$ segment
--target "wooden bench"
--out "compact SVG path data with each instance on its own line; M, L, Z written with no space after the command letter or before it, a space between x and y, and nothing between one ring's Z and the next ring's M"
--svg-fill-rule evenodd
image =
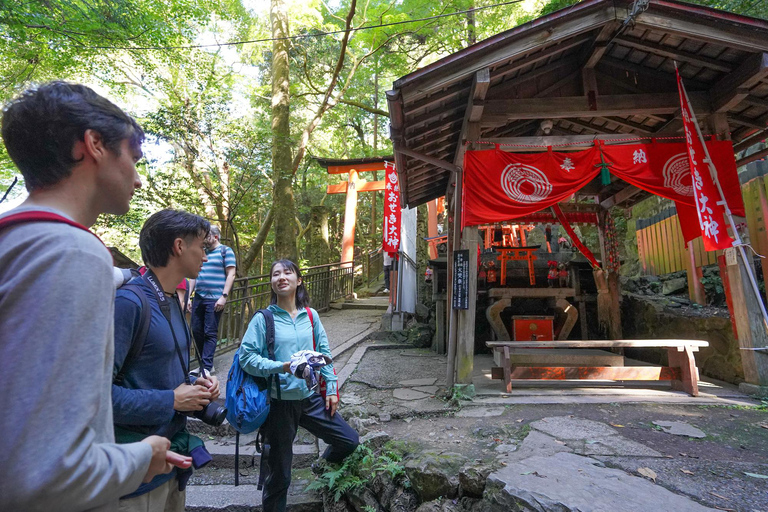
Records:
M652 381L667 380L671 381L673 389L685 391L692 396L698 396L698 373L693 354L701 347L707 347L709 342L698 340L663 339L665 340L566 340L544 341L486 341L487 346L500 353L503 367L492 367L492 379L504 379L507 393L512 391L511 379L522 379L563 380L570 379L631 381ZM553 348L667 348L669 364L667 367L647 366L600 367L542 367L512 366L510 359L510 349Z

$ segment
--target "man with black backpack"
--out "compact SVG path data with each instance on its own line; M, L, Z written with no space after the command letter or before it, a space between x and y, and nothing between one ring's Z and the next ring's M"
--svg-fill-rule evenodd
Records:
M201 355L204 367L209 372L213 372L213 361L218 340L218 332L219 322L233 285L236 274L236 261L234 251L229 247L220 243L220 229L216 226L211 226L210 232L206 240L206 252L208 259L199 274L197 279L189 282L190 294L194 293L194 297L190 305L191 313L191 327L197 351Z
M139 243L147 271L118 290L115 302L115 376L112 392L116 440L120 442L134 442L157 432L170 439L172 448L192 458L196 469L209 462L210 458L201 440L186 431L186 415L194 414L204 420L216 416L219 406L213 402L219 395L218 378L208 375L189 379L190 336L183 313L175 293L176 286L184 278L195 278L206 260L204 241L211 225L203 218L186 212L166 209L152 215L145 223L140 234ZM185 504L185 484L190 472L177 472L158 476L121 500L120 511L165 512L183 512Z
M125 215L134 192L141 184L135 165L142 156L143 131L138 124L118 107L85 86L54 81L27 91L5 106L1 131L7 152L24 177L29 196L21 206L0 216L0 356L6 388L0 399L0 455L0 509L18 511L52 511L115 510L120 497L176 465L188 467L191 460L169 451L169 440L151 435L141 442L119 445L114 443L110 391L113 363L113 306L115 293L111 253L89 229L101 213Z

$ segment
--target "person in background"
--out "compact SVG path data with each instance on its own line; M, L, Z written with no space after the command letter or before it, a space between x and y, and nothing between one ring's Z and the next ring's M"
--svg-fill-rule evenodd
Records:
M189 467L192 460L169 451L169 439L151 435L141 442L115 445L111 400L115 283L111 253L89 229L102 213L122 215L128 212L132 195L142 185L135 167L142 154L143 130L130 116L86 86L54 81L25 92L5 106L2 121L2 135L8 155L23 175L29 196L22 205L0 216L0 290L0 356L6 388L0 399L0 454L0 509L12 511L52 511L117 510L119 497L136 490L142 482L171 471L174 465Z
M218 329L221 316L233 286L236 274L236 261L234 251L229 247L220 243L220 229L216 226L211 226L210 232L206 240L206 252L208 260L204 265L196 280L190 280L190 297L194 292L194 297L189 305L191 313L191 326L196 348L200 354L206 371L214 373L213 361L218 340Z

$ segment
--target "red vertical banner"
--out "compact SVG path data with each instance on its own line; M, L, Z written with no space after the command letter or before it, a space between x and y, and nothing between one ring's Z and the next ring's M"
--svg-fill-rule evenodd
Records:
M382 243L383 251L393 255L398 252L400 241L401 212L400 201L400 190L398 176L394 164L387 162L385 165L385 193L383 219L383 241Z
M714 181L713 174L716 170L710 160L699 131L695 116L691 108L679 73L676 68L677 80L679 91L689 164L692 179L693 191L699 224L705 250L710 251L732 247L733 239L729 237L727 230L727 223L725 218L727 204Z

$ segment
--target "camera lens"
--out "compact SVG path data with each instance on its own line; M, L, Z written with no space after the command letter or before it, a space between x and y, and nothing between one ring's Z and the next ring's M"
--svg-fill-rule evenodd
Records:
M217 402L213 402L205 406L203 410L194 412L194 416L209 425L216 426L220 426L226 418L227 411L226 407L220 406Z

